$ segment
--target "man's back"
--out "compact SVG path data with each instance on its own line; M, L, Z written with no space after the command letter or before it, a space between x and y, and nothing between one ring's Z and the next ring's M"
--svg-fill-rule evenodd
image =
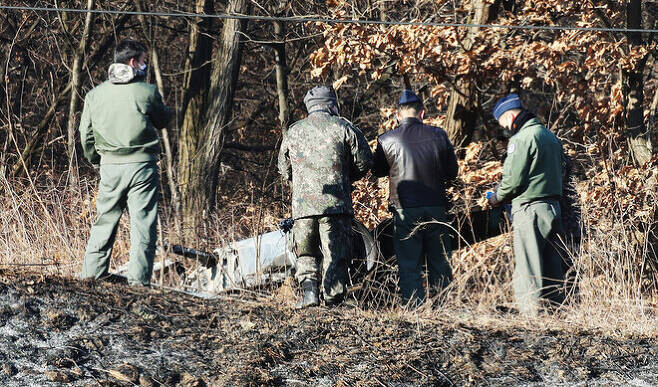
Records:
M295 218L317 215L344 214L352 214L351 183L362 176L370 168L371 162L370 151L360 131L345 120L325 112L316 112L290 127L283 141L279 161L279 168L284 177L292 179L293 192L292 211Z
M498 198L502 200L511 200L516 207L543 198L559 198L562 194L562 173L563 153L562 146L558 138L534 117L525 123L519 131L510 140L507 157L504 164L503 178L497 192Z
M375 166L374 171L377 176L390 176L390 203L397 208L444 206L448 203L445 192L447 182L457 176L458 166L454 150L445 132L441 129L423 124L418 118L404 118L398 128L381 136L378 140L378 146L375 156Z
M164 105L161 97L155 86L130 77L120 80L114 79L112 69L123 65L114 64L110 69L110 79L93 89L87 94L80 127L83 147L87 158L95 164L97 160L92 161L96 152L102 154L105 162L129 162L146 161L155 157L159 152L159 142L156 130L165 126L171 118L171 113Z

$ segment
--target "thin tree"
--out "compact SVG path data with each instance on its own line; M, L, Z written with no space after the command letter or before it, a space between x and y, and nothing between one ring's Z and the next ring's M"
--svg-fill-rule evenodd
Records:
M465 146L471 142L475 128L477 119L477 97L475 80L468 78L458 78L454 83L449 97L447 116L444 128L448 134L451 141L456 147ZM473 0L471 11L472 15L470 23L477 24L485 24L489 19L492 4L486 0ZM480 27L475 26L468 29L465 39L461 42L464 52L468 52L473 48L476 35L480 32Z
M171 196L171 200L174 206L175 222L176 231L180 233L181 229L179 221L180 211L178 190L175 181L173 165L173 155L171 147L169 133L167 128L161 129L161 139L164 147L167 179ZM160 61L155 39L154 40L155 25L147 26L145 15L138 16L144 34L149 40L151 49L150 56L151 64L157 87L162 97L165 98L165 92L162 71L160 65ZM140 0L135 0L135 4L136 8L139 12L143 12L144 8Z
M274 21L274 32L276 41L273 46L275 54L275 65L277 90L279 105L279 118L282 134L285 135L290 118L290 111L288 99L288 74L285 39L286 37L286 28L285 23L278 21ZM281 15L286 6L287 1L281 1L277 14Z
M644 122L644 69L649 55L645 55L633 69L621 68L625 128L633 161L638 165L643 165L652 159L652 150L651 139ZM626 10L627 29L639 29L643 28L642 21L642 0L631 0L627 3ZM636 32L629 32L626 37L631 46L639 46L644 43L642 33Z
M68 114L67 129L67 149L69 161L69 183L72 185L77 182L77 175L73 170L73 166L75 158L75 149L77 125L76 114L80 98L79 97L81 84L80 80L84 54L88 44L93 18L92 12L87 12L83 32L79 44L75 53L71 74L71 95ZM94 0L87 0L87 10L93 10Z

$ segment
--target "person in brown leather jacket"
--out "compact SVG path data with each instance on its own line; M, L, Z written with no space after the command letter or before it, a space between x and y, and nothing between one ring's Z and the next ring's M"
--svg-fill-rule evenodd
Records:
M445 224L447 220L446 211L448 200L445 192L447 183L456 177L458 172L457 157L445 131L439 128L423 124L425 111L422 102L418 96L410 90L405 89L398 103L397 117L400 125L395 129L378 137L374 160L373 173L378 177L390 176L389 204L393 208L394 222L394 248L396 253L400 279L399 284L402 294L403 303L413 306L419 306L425 299L425 290L422 283L422 275L423 263L427 264L429 285L440 290L449 284L452 278L450 266L447 259L451 253L451 245L448 230Z

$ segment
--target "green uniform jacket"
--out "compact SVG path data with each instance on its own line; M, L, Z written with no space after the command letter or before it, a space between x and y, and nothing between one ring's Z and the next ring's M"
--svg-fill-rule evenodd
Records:
M110 69L110 79L91 90L86 96L79 129L85 158L94 165L103 164L127 163L157 160L160 149L158 135L156 130L165 127L172 117L171 111L163 104L161 96L156 87L132 76L122 79L122 83L116 83L112 81L115 69L121 65L114 64ZM121 70L129 71L122 67Z
M372 153L363 134L347 120L323 111L310 114L307 118L297 122L290 127L283 139L278 158L278 167L283 179L292 179L292 217L299 218L321 215L352 214L351 186L352 182L364 176L372 165Z
M563 151L562 146L558 138L534 117L525 123L518 132L510 139L507 151L507 157L504 163L502 181L496 193L497 199L501 201L512 200L513 210L524 204L544 198L558 197L562 195L562 169Z

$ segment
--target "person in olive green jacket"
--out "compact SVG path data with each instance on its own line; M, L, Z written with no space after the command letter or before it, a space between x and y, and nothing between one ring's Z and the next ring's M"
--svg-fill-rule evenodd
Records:
M519 312L526 315L536 315L540 306L540 299L544 298L554 303L561 303L564 299L562 288L564 278L560 244L560 236L562 232L561 211L559 200L562 194L563 160L563 148L557 137L543 125L539 121L534 115L523 108L518 95L511 94L499 100L494 109L494 116L501 126L515 133L509 140L506 159L504 163L502 180L495 192L488 192L487 197L493 206L511 200L512 207L515 266L513 277L514 294Z
M101 279L108 276L111 253L122 211L127 207L131 218L131 244L127 275L128 282L133 285L149 285L155 256L159 178L157 162L160 149L157 129L165 128L172 116L171 112L163 103L162 98L156 87L144 82L146 73L146 47L137 41L123 40L115 47L114 62L109 68L109 79L89 92L86 96L79 129L85 158L101 172L97 200L97 220L92 227L84 259L81 277Z

